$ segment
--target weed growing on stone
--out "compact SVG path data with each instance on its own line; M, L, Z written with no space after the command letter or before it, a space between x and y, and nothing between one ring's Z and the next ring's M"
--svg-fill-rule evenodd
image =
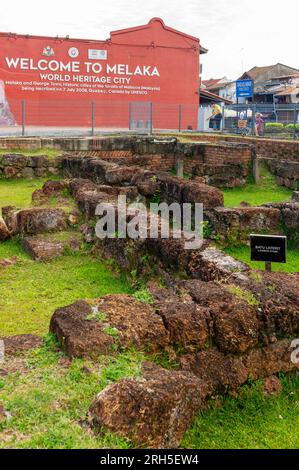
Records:
M103 332L108 335L116 339L120 338L119 337L119 332L116 328L109 325L110 326L106 326L103 328Z
M105 313L106 312L95 312L93 313L92 313L87 316L86 315L86 320L89 321L95 320L98 321L105 322L107 321L107 317Z
M256 306L259 305L259 302L252 293L238 286L232 285L227 285L229 286L225 286L229 292L233 294L238 298L245 301L250 305Z
M145 288L141 288L134 293L133 296L137 300L147 304L152 304L154 303L154 299L149 290Z

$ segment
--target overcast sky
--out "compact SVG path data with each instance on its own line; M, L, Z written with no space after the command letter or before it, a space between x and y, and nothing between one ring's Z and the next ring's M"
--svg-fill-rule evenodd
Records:
M0 24L0 31L56 36L56 35L96 39L107 39L110 31L147 23L153 17L160 17L170 26L200 38L201 44L209 50L208 55L202 56L203 70L203 78L218 78L224 76L235 79L244 71L256 65L269 65L280 62L299 69L299 27L299 0L289 0L284 2L275 0L110 0L105 2L98 0L51 0L47 2L39 2L31 0L15 0L6 2L1 11Z

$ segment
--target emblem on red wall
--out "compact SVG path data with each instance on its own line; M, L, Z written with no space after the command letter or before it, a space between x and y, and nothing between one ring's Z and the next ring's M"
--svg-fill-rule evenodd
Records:
M79 50L75 47L71 47L68 52L69 56L72 58L77 58L79 55Z
M50 57L55 55L53 48L50 46L46 46L43 50L43 51L42 55L45 56Z

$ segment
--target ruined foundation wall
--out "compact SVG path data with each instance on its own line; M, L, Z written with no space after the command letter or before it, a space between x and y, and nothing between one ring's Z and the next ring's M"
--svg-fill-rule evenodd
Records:
M0 155L0 179L24 178L43 177L49 175L56 175L60 173L60 168L61 158L52 158L42 155L30 157L20 154L8 154Z
M249 174L252 155L252 149L250 145L231 143L209 143L205 142L187 143L179 143L175 138L159 139L151 137L130 137L100 138L95 139L87 138L27 139L0 139L0 148L17 149L19 146L26 149L41 149L41 153L45 147L60 148L67 156L94 157L109 162L127 166L137 166L154 171L168 171L175 170L178 160L182 162L186 174L203 178L205 183L218 187L231 187L244 185ZM23 169L32 167L33 158L6 154L1 159L2 177L8 177L39 176L45 175L40 171L36 172ZM50 159L48 164L43 156L45 162L43 166L47 168L57 167L54 159ZM4 168L9 166L9 170Z
M257 155L261 159L265 159L272 174L276 176L278 184L285 186L291 189L297 189L299 182L299 141L291 141L271 139L230 136L208 134L204 134L199 136L187 136L193 141L203 141L217 143L222 142L251 144L254 147Z

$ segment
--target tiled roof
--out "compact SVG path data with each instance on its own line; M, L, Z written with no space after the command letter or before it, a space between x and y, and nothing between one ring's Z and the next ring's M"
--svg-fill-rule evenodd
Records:
M223 78L218 78L220 79L212 79L206 80L202 80L202 84L207 88L210 88L218 84L222 79Z
M253 79L259 78L257 77L265 72L266 72L274 67L275 67L276 64L274 65L259 67L254 67L246 73Z
M232 104L232 101L222 97L205 89L200 89L200 96L210 99L211 99L211 101L219 102L223 102L226 104Z
M286 75L279 76L275 77L272 77L272 80L277 80L289 78L299 78L299 71L298 73L294 73Z
M285 87L279 91L277 91L275 92L275 96L284 96L291 95L297 92L298 94L299 92L299 88L295 87L289 87L285 88Z
M258 79L259 76L273 69L277 66L282 66L284 65L279 63L277 64L270 65L268 66L264 66L260 67L256 66L251 69L243 74L243 75L247 75L251 77L254 80ZM299 73L299 70L288 66L283 66L286 68L293 71L293 73Z

